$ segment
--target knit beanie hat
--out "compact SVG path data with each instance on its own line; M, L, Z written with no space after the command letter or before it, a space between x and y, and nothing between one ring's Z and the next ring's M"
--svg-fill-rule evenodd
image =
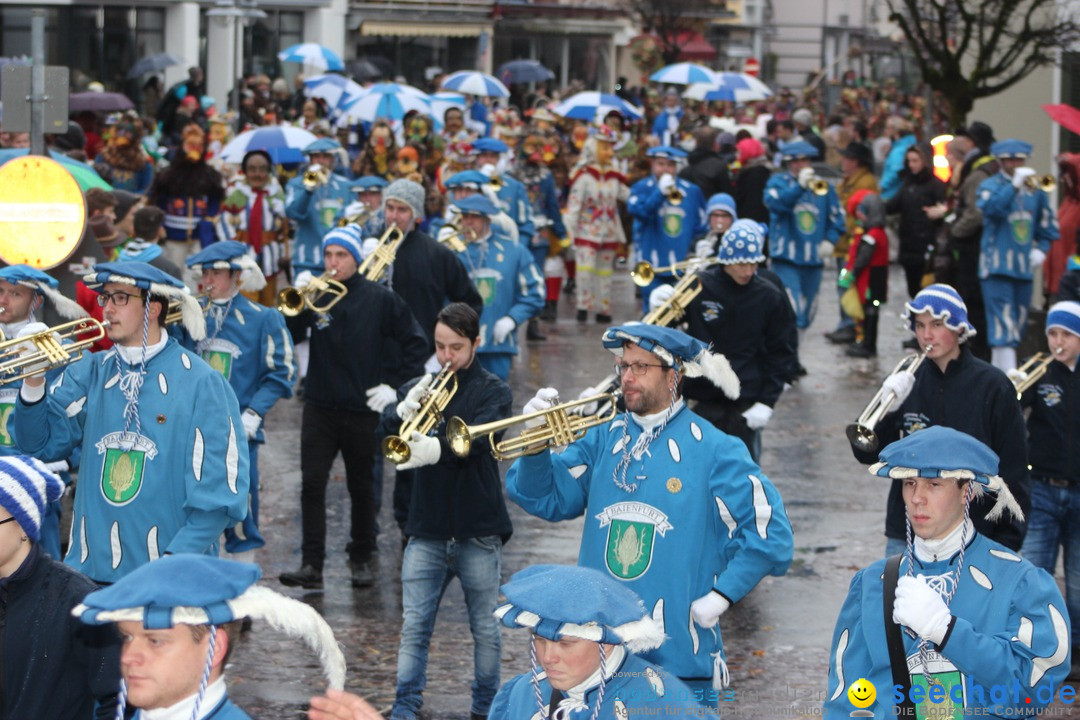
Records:
M63 490L63 482L39 460L30 456L22 455L0 457L0 503L18 523L26 535L34 542L38 541L42 520L47 502L58 500Z
M706 210L706 216L710 215L714 212L724 212L731 216L733 220L738 220L738 215L735 202L733 197L726 193L716 193L708 199Z
M901 317L908 322L910 330L915 331L915 315L927 312L934 318L943 320L946 327L958 333L960 342L963 342L976 334L976 328L969 322L966 304L955 289L949 285L939 283L926 286L910 301L906 303Z
M742 219L734 222L722 238L718 252L719 262L724 265L750 263L759 263L765 261L764 246L765 237L761 224L755 221L747 219Z
M425 214L424 208L425 194L423 186L411 180L402 178L394 181L384 190L384 201L394 199L403 202L412 208L414 215L414 219L418 221L424 218Z
M1080 336L1080 303L1073 301L1060 301L1051 306L1047 315L1046 330L1056 327L1063 329L1075 335Z

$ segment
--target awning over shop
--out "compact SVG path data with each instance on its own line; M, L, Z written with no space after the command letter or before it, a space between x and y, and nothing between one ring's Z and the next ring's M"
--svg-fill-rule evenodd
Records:
M401 36L476 37L486 30L489 34L493 31L490 25L475 23L413 23L372 20L366 20L361 23L360 32L362 36Z
M680 48L679 61L711 61L717 57L717 49L704 38L701 33L690 31L684 31L677 34L675 44Z

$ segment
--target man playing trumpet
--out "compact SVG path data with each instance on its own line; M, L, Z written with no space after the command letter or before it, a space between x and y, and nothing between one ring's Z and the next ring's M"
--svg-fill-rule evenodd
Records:
M1029 480L1022 414L1013 385L1002 372L973 356L965 343L976 331L969 321L966 305L950 285L934 284L925 288L906 304L903 314L926 357L913 372L909 369L890 374L882 383L883 399L890 404L874 430L881 447L932 425L942 425L964 432L989 446L1000 457L1000 473L1026 517L1030 506ZM1020 549L1026 527L1021 519L987 520L987 503L977 501L972 504L971 515L976 529L982 534L1014 550ZM890 491L886 515L887 557L904 551L906 539L905 513L901 482L894 479ZM853 452L857 460L868 465L877 461L877 450L861 450L853 444Z
M671 328L640 324L608 328L602 342L615 356L615 373L620 377L626 412L605 426L596 426L558 455L546 450L519 459L507 474L508 495L529 513L553 521L586 515L578 564L602 570L622 581L641 596L651 617L662 625L669 639L661 648L643 654L644 658L665 668L715 704L717 690L729 680L718 625L719 617L767 575L784 575L793 555L792 532L779 493L751 458L743 442L718 430L687 407L681 393L683 377L702 377L723 389L728 398L738 398L739 381L722 355L712 354L702 342ZM553 406L555 391L545 387L525 407L526 414Z

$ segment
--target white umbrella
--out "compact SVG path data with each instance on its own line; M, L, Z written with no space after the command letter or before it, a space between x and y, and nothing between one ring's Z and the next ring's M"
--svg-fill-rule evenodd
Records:
M409 112L414 110L427 114L431 112L429 95L414 87L395 83L378 83L366 89L363 95L340 108L345 122L365 121L370 122L380 118L393 121L401 120Z
M347 104L363 95L365 91L362 86L349 78L335 74L323 74L304 80L305 95L309 97L316 97L324 100L329 108L334 109Z
M301 43L290 47L280 52L277 57L284 62L295 62L320 68L324 70L344 70L344 65L341 59L337 54L325 47L316 43Z
M496 97L505 98L510 96L509 91L501 81L490 75L476 71L457 71L446 77L442 83L442 89L477 96Z
M719 79L716 72L700 64L687 62L683 62L667 66L649 76L650 81L660 83L689 85L695 83L702 83L719 84Z

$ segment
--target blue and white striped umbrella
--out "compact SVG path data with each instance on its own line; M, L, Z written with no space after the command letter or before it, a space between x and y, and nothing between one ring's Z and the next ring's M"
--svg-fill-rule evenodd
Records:
M717 73L720 83L710 83L692 84L683 95L685 98L706 101L712 101L717 100L743 102L763 100L773 95L772 91L765 83L754 77L743 73L729 72Z
M363 87L351 79L341 75L333 74L325 74L312 77L304 81L306 96L319 98L325 101L331 110L341 107L362 96L365 91Z
M641 109L625 101L616 95L590 91L575 94L552 108L552 112L565 118L585 120L589 122L600 120L612 110L617 110L624 116L634 120L641 119L643 115Z
M318 138L310 132L294 126L270 126L247 131L239 135L224 147L220 156L224 162L240 163L247 152L254 150L265 150L276 164L300 162L304 159L302 150Z
M422 91L412 86L395 83L378 83L366 89L363 95L340 108L346 122L364 121L371 122L379 118L394 121L402 120L408 112L415 110L427 114L431 113L430 97Z
M689 85L695 83L707 83L715 85L719 83L718 73L702 65L688 62L684 62L667 66L649 76L650 81L660 83Z
M505 98L511 94L504 84L493 76L476 71L457 71L446 77L442 83L442 89L476 96L494 97Z
M333 70L344 71L344 64L339 56L327 48L315 43L302 43L290 47L278 53L278 59L284 62L294 62L312 66L328 71Z

